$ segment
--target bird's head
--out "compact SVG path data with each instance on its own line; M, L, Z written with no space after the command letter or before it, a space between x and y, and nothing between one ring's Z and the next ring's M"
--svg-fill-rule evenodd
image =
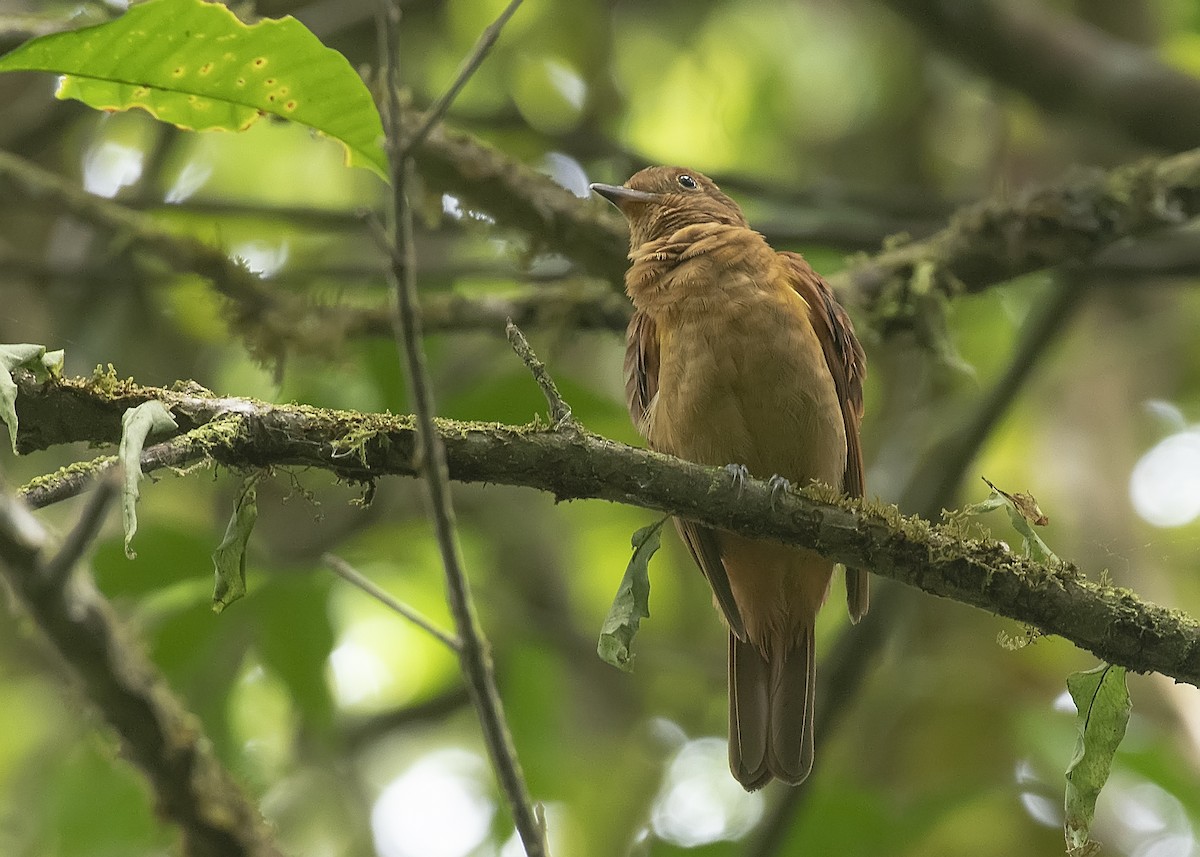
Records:
M631 248L635 249L647 242L666 237L683 227L696 224L715 223L746 227L747 222L739 206L721 191L713 181L699 172L680 167L648 167L635 174L622 186L593 183L589 188L604 197L620 210L629 223Z

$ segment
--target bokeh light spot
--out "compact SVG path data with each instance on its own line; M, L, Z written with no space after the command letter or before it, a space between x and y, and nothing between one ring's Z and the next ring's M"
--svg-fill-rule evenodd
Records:
M141 175L143 167L144 153L139 149L111 141L106 141L88 150L83 167L83 183L86 190L95 195L107 198L113 198L121 188L134 183Z
M1157 527L1173 527L1188 524L1200 515L1200 429L1194 428L1168 436L1144 454L1134 467L1130 479L1130 495L1134 507L1140 517Z
M372 808L371 825L377 853L382 857L464 857L476 849L487 837L496 807L492 800L485 795L482 783L487 767L479 756L460 749L446 749L427 754L385 787Z
M747 794L728 772L727 742L720 738L703 738L686 743L671 763L663 788L653 806L651 824L656 835L669 842L685 847L694 847L721 840L737 840L751 829L762 814L762 799L759 793Z

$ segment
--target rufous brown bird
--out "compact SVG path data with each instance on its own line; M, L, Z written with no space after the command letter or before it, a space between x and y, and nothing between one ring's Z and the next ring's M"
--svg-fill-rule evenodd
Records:
M625 366L629 413L651 448L702 464L743 467L753 476L804 485L815 479L858 497L864 492L860 431L865 356L848 317L828 286L798 253L776 252L748 224L739 206L703 174L679 167L651 167L638 172L622 186L591 184L591 189L613 203L629 221L631 252L625 284L635 309L629 328ZM834 565L813 551L743 536L677 518L677 530L711 586L715 602L728 624L729 750L731 773L748 790L760 789L774 777L795 785L811 772L814 752L815 618L828 593ZM868 578L863 570L847 570L847 602L852 621L858 622L868 609Z

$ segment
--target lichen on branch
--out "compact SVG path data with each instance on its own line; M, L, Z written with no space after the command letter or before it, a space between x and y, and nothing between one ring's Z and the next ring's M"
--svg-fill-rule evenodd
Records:
M848 500L827 489L811 488L774 498L767 483L750 479L740 491L725 472L611 441L587 432L564 432L542 427L438 420L450 474L454 480L524 486L551 493L559 500L604 499L682 516L739 533L809 547L840 563L864 568L938 596L969 604L1058 635L1110 662L1138 672L1155 671L1200 687L1200 623L1187 615L1145 602L1132 592L1090 580L1071 565L1040 564L1014 554L998 541L974 539L955 521L940 525L899 513L894 507ZM29 375L19 375L17 406L23 428L17 444L23 452L76 441L116 443L121 412L132 404L157 398L171 408L192 439L191 454L237 470L277 466L303 466L325 469L348 481L371 482L389 476L412 476L416 434L412 417L329 410L300 405L283 405L118 382L74 379L39 384Z

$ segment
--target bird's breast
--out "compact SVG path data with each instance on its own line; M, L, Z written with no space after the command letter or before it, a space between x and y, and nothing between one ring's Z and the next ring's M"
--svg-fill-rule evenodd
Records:
M744 464L753 475L763 478L778 474L800 485L814 479L841 488L846 456L846 439L839 401L820 345L808 318L809 307L789 285L765 283L755 271L732 269L707 284L695 275L687 282L663 285L670 298L655 315L660 337L659 391L646 423L648 439L655 448L708 465Z

